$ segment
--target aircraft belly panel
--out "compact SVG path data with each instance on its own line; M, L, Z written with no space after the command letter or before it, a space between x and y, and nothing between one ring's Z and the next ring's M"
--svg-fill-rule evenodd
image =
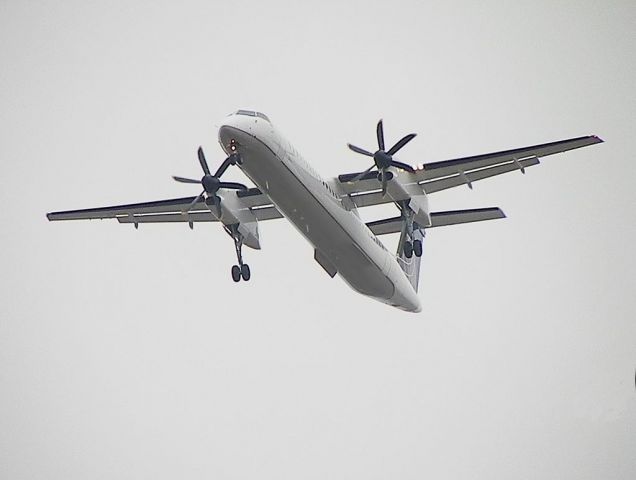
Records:
M366 295L382 299L389 299L394 295L395 289L394 285L386 275L386 257L379 265L367 256L358 245L351 232L348 232L336 218L337 213L330 211L316 198L316 194L304 185L283 161L266 146L257 140L249 143L249 149L242 153L243 163L241 167L249 178L264 192L268 195L281 213L288 218L301 234L316 248L329 258L343 279L354 289Z

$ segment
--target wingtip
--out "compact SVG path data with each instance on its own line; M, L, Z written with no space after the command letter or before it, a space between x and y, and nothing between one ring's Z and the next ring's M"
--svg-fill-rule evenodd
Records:
M596 141L597 139L597 143L604 143L604 140L600 137L596 135L592 135L592 139L593 137Z
M502 219L507 218L507 217L505 213L501 208L497 207L492 207L489 209L496 211L496 212L499 216L495 218Z

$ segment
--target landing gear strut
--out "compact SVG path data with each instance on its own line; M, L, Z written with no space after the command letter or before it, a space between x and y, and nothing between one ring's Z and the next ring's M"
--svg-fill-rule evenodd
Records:
M242 279L245 281L249 281L251 277L251 272L248 264L243 263L242 254L243 236L238 230L237 225L232 225L226 228L228 232L233 238L238 262L238 265L232 265L231 272L232 278L234 282L238 282Z
M402 213L403 223L403 229L401 239L403 242L402 247L405 257L411 259L414 253L416 257L421 257L423 252L422 243L420 239L412 240L414 235L415 224L413 220L414 214L412 210L408 208L407 204L401 202L398 204Z

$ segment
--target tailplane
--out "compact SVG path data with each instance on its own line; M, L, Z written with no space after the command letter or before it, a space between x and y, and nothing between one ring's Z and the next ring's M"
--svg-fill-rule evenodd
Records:
M399 264L416 291L418 287L420 270L421 254L421 248L425 234L425 230L413 222L413 232L408 250L404 247L407 239L405 219L401 216L366 223L373 234L378 235L401 233L396 256ZM505 214L497 207L438 212L430 213L431 224L426 229L436 227L504 218ZM420 243L416 249L410 248L416 243ZM410 253L410 257L405 254Z

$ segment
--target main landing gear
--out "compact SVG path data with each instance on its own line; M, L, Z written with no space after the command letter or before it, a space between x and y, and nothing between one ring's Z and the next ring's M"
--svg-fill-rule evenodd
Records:
M416 257L421 257L423 252L422 241L419 239L412 240L414 235L414 228L420 228L413 222L414 213L410 210L406 204L399 203L398 205L402 213L403 223L403 229L401 239L403 242L402 247L405 257L411 259L414 253Z
M251 272L248 264L243 263L242 254L243 236L238 230L236 225L227 226L228 233L233 237L238 263L238 265L232 265L231 272L232 278L234 282L238 282L242 279L245 281L249 281L251 277Z
M414 253L416 257L421 257L423 252L422 244L421 240L417 239L412 242L408 240L405 241L403 247L406 258L412 258Z

